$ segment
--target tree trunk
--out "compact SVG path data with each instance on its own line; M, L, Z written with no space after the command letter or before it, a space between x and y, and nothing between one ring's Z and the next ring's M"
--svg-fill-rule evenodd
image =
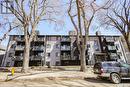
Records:
M22 72L26 73L27 71L28 73L29 64L29 60L30 48L29 50L30 46L30 42L27 40L25 40L25 44L24 53L23 61Z
M128 35L123 34L125 40L127 45L128 50L130 53L130 40L128 39L130 39L129 35L130 37L130 34Z
M130 43L128 39L125 39L128 49L129 53L130 51Z
M85 53L85 48L82 48L80 54L80 60L81 66L80 71L85 72L86 70L86 60L85 55L86 51Z
M30 50L30 44L28 32L28 28L26 26L26 29L24 31L25 35L24 33L25 45L24 52L23 63L22 70L20 70L24 73L27 73L28 72L29 64Z

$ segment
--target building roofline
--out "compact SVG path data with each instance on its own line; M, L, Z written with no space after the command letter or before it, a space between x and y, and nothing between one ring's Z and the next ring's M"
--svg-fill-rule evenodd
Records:
M106 37L104 36L109 37L113 37L111 36L116 37L121 37L123 35L97 35L99 36L101 36L104 37L102 36ZM37 35L40 36L52 36L50 37L55 36L71 36L69 35ZM89 35L89 37L96 37L98 36L96 35ZM11 36L25 36L23 35L8 35Z

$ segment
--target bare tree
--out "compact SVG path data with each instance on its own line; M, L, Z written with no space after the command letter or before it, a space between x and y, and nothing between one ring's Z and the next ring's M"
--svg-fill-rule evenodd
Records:
M35 33L36 28L39 23L41 20L44 21L48 20L53 21L55 22L55 18L53 18L50 16L54 13L58 13L57 12L54 8L52 4L54 3L54 0L53 1L49 0L13 0L14 2L14 6L12 5L8 7L5 7L10 10L15 17L21 24L23 28L24 36L25 44L24 53L23 62L23 66L21 71L26 73L28 71L29 63L30 48L30 44L33 40L36 34Z
M97 0L89 0L91 1L83 0L70 0L70 6L69 4L68 14L75 29L77 33L77 41L76 39L78 48L80 55L79 53L80 57L81 68L80 70L84 72L85 72L86 66L86 55L85 55L86 53L88 40L89 38L88 39L89 33L89 31L92 24L95 16L98 11L102 9L106 9L107 7L107 5L109 1L105 3L106 4L102 6L98 6L95 2ZM74 9L76 8L76 10L72 10Z
M130 0L118 0L116 1L112 0L114 1L110 8L108 9L107 10L107 11L104 17L105 20L103 22L105 25L110 26L111 26L119 31L123 36L126 42L129 52L130 52Z
M0 23L0 32L1 32L1 36L0 36L0 45L4 39L4 40L9 37L8 36L11 31L15 30L15 29L19 28L19 25L18 24L17 25L14 25L14 22L10 22L9 19L6 17L6 19L2 17L2 22ZM5 19L5 20L4 20ZM5 22L4 21L5 21Z

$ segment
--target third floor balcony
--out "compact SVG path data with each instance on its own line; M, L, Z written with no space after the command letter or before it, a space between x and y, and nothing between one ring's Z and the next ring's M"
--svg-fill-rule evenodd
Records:
M14 38L16 39L14 40L19 41L24 41L24 36L19 36Z
M68 37L62 37L61 40L61 42L70 42L70 38Z
M33 40L36 41L43 41L41 42L45 41L45 38L43 37L37 37Z

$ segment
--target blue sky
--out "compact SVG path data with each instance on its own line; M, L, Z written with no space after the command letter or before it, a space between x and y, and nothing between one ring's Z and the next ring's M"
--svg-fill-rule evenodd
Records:
M61 25L59 26L58 24L58 29L55 25L55 24L47 22L48 21L44 21L40 22L37 28L40 32L40 34L51 35L67 35L70 30L74 30L74 28L70 20L70 19L67 14L65 15L64 16L63 14L62 19L64 22L62 26ZM117 30L113 29L106 29L102 27L102 28L93 29L95 28L94 26L92 30L91 28L90 31L90 35L94 35L96 31L99 31L97 30L101 31L101 34L104 35L119 35L120 34ZM6 46L8 42L8 39L7 39L3 41L2 44L3 45L5 45ZM18 34L14 31L13 31L9 34ZM96 22L93 23L97 26L99 24ZM102 2L99 0L99 4L100 3ZM0 32L0 37L1 35L1 30ZM63 3L65 3L64 1ZM1 16L0 18L1 20Z

